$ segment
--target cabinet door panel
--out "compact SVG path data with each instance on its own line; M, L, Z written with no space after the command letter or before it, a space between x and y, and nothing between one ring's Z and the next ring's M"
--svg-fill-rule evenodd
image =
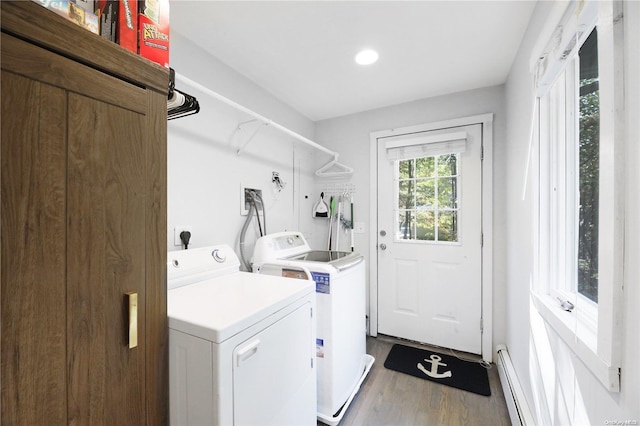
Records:
M146 156L142 130L145 120L143 115L90 98L69 93L68 125L69 130L68 185L68 236L67 257L69 277L68 285L69 377L70 381L69 406L71 423L85 424L108 419L110 424L142 424L146 421L145 392L145 246ZM128 320L124 294L128 292L138 292L138 347L128 349Z
M1 338L2 416L0 423L4 425L35 424L66 424L66 286L65 261L66 233L65 229L66 141L65 125L66 95L62 90L2 70L1 135L1 255ZM3 50L10 42L3 39Z

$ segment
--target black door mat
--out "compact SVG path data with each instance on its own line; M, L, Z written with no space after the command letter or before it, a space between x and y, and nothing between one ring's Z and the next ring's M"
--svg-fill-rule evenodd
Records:
M417 377L485 396L491 396L488 374L486 368L477 362L462 360L450 355L442 354L404 345L394 344L383 365L387 368Z

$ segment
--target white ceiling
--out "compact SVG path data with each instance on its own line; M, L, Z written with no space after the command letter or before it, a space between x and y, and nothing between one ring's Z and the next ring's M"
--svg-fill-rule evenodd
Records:
M171 29L192 41L287 104L314 121L325 119L434 96L502 84L506 79L534 7L535 1L198 1L171 1ZM365 46L379 51L380 58L376 64L365 67L355 64L354 55Z

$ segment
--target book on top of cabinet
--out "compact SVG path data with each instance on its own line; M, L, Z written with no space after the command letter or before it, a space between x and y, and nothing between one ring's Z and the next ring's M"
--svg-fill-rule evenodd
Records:
M95 8L95 3L91 1L77 0L32 0L35 2L86 29L96 34L99 34L99 20L96 13L90 9L92 3ZM89 8L88 11L85 7Z

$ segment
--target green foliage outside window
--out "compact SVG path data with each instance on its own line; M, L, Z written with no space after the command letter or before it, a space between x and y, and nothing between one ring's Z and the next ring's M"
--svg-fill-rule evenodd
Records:
M597 302L598 276L598 224L599 190L599 125L598 90L580 97L580 170L579 174L580 196L578 254L578 292Z
M454 242L458 241L458 174L458 154L453 153L444 155L398 161L398 200L397 209L398 213L397 222L396 238L403 240L442 241Z
M597 303L598 297L598 222L599 200L599 146L600 124L599 87L597 63L597 34L595 29L582 47L580 53L580 63L579 130L579 179L580 201L578 231L578 292Z

